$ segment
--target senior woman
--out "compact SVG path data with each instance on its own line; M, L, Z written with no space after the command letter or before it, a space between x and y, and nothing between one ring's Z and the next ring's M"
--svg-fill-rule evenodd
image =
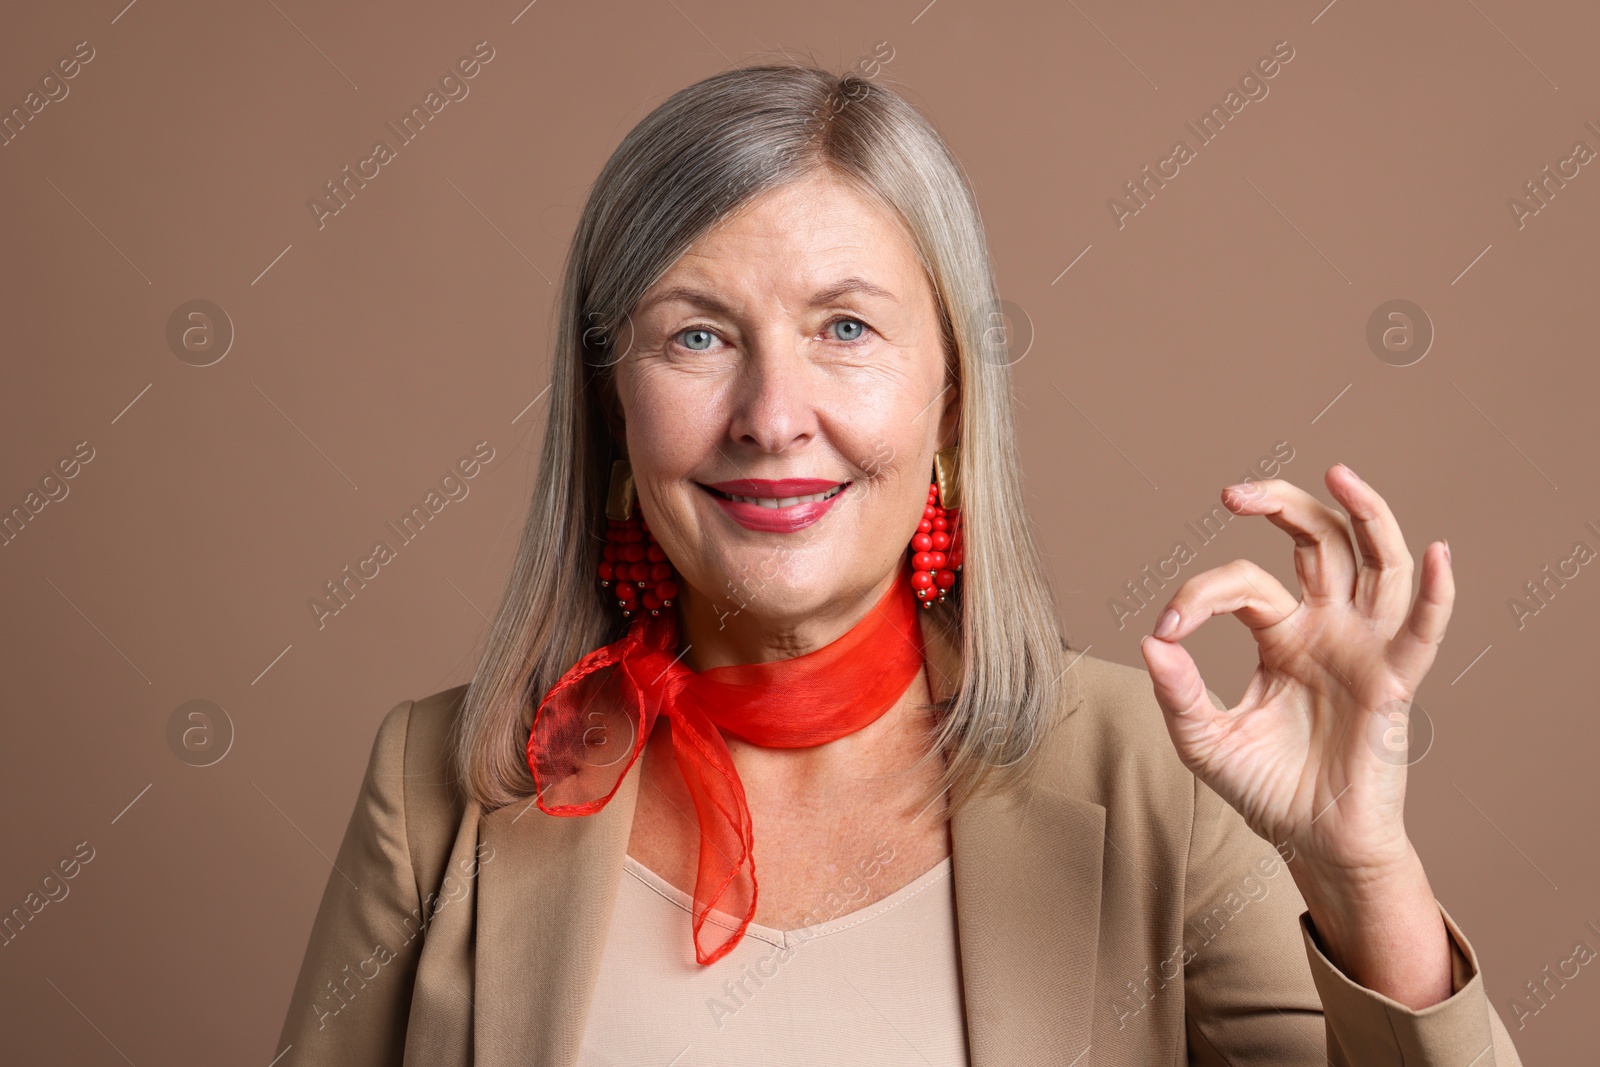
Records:
M1517 1065L1517 1054L1486 996L1474 951L1436 899L1402 822L1406 761L1393 736L1442 639L1454 596L1447 545L1428 545L1414 602L1411 557L1385 500L1345 466L1330 468L1325 484L1350 518L1280 479L1228 488L1222 499L1236 513L1263 516L1292 536L1301 600L1254 564L1238 560L1183 582L1142 647L1147 672L1084 655L1064 642L1024 506L997 297L977 206L956 162L929 122L896 92L866 79L788 65L728 70L678 92L631 130L597 178L567 260L543 453L516 568L472 683L395 707L385 718L312 933L279 1047L281 1063L326 1065L1105 1064ZM1179 642L1222 612L1251 628L1261 662L1238 707L1221 708Z

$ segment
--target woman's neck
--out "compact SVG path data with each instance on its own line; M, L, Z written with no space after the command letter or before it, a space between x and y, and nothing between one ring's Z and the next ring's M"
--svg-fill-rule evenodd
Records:
M885 895L921 875L949 853L945 795L931 795L945 764L939 755L918 763L932 743L933 721L925 672L921 672L894 707L865 728L821 746L790 749L764 748L733 737L725 737L745 792L755 830L755 861L761 888L756 923L781 930L801 926L812 905L860 858L886 847L896 858L892 876L878 880L872 900ZM648 741L639 765L641 779L628 853L685 893L693 893L700 837L693 803L672 755L670 721L663 715Z

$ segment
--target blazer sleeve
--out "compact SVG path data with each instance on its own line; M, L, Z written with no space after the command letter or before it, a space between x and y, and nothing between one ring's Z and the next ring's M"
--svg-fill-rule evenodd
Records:
M1190 1063L1212 1067L1295 1064L1346 1067L1522 1067L1505 1026L1489 1002L1475 952L1453 920L1440 908L1451 940L1454 994L1439 1003L1418 1011L1355 983L1324 955L1304 901L1277 849L1251 830L1236 810L1196 777L1193 828L1185 887L1184 984Z
M320 903L275 1054L282 1056L275 1067L373 1067L402 1064L408 1013L422 939L424 907L411 862L404 806L404 760L412 700L396 705L384 718L376 736L358 797Z

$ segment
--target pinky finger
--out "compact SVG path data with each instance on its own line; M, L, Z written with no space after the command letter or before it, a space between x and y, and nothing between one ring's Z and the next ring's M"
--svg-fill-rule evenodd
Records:
M1417 684L1432 664L1452 613L1455 596L1453 573L1447 543L1429 544L1424 556L1422 577L1419 592L1404 624L1391 643L1389 657L1392 664L1400 675Z

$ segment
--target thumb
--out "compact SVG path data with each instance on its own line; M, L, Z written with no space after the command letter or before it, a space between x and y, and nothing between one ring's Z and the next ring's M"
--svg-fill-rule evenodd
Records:
M1222 714L1212 702L1197 666L1185 648L1180 644L1147 635L1141 640L1140 647L1149 671L1158 705L1162 710L1175 747L1186 764L1200 757L1202 745L1213 735L1213 726Z

